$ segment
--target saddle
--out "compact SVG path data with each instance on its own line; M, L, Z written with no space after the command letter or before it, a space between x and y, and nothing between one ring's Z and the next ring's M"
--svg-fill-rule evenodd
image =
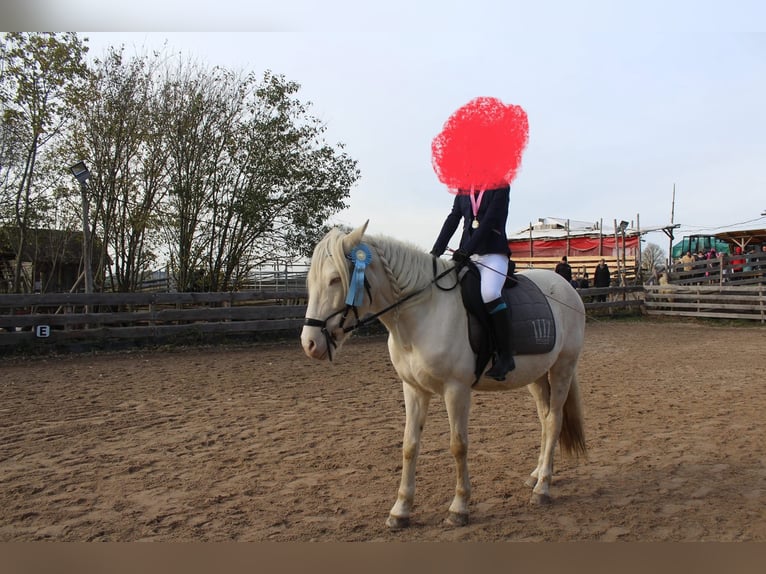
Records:
M555 324L549 302L544 294L536 284L523 275L514 274L515 264L510 261L508 277L502 291L502 298L511 311L511 330L514 349L514 355L528 355L549 353L553 348L556 339ZM489 315L481 298L479 270L473 262L468 262L460 272L460 280L462 300L467 313L468 328L471 347L477 357L475 371L477 380L481 377L489 361L497 349L493 339Z

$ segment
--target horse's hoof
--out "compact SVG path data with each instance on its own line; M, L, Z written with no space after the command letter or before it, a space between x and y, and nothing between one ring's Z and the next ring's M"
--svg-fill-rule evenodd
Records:
M469 521L469 515L461 513L449 512L448 517L444 521L445 525L452 527L462 527L467 525Z
M529 476L524 482L525 486L532 488L534 488L535 487L537 483L537 479L535 477Z
M389 529L394 530L398 530L403 529L409 527L410 523L410 517L398 517L390 514L386 521L386 525Z
M530 504L542 506L549 505L553 502L549 494L541 494L533 493L530 500Z

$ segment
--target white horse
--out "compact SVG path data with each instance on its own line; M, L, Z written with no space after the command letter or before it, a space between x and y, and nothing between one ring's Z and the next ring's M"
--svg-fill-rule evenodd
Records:
M379 318L387 329L390 358L403 384L406 417L404 433L402 474L397 499L386 522L390 528L408 527L414 500L416 463L430 399L434 394L443 395L450 423L450 450L456 461L457 477L456 489L446 522L458 526L467 524L471 489L467 465L469 407L472 390L507 390L527 386L534 398L542 428L539 459L526 484L534 487L531 503L549 503L555 446L560 439L563 452L582 455L586 452L579 387L576 376L576 368L584 340L585 314L581 298L566 280L550 270L531 270L523 272L548 297L555 323L556 338L552 350L545 354L515 356L516 368L501 382L475 375L476 356L470 347L466 313L459 289L443 290L456 282L451 261L435 260L431 255L391 238L365 235L366 224L347 235L334 228L315 247L308 276L308 306L301 338L303 349L310 358L329 360L364 314L384 312ZM351 284L354 263L348 259L351 250L363 243L368 247L371 258L366 269L363 300L353 313L359 313L355 322L347 316L349 308L345 303Z

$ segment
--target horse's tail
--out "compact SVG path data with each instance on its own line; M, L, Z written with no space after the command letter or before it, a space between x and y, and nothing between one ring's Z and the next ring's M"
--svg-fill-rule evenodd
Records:
M563 409L563 421L559 441L562 451L567 454L577 457L588 454L585 439L582 403L579 385L576 372L572 378L569 391Z

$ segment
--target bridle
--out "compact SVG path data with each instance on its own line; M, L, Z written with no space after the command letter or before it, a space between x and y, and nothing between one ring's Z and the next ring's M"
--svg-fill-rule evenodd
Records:
M322 334L325 338L328 351L328 358L332 362L332 352L338 345L336 336L328 330L327 325L330 320L336 316L342 314L338 329L342 330L344 335L369 324L386 313L398 307L407 301L421 294L432 285L444 291L449 291L455 289L459 283L458 279L451 287L443 287L438 284L439 279L443 278L454 270L458 270L458 266L449 267L441 273L437 273L436 257L432 258L433 273L434 277L429 283L417 290L408 294L376 313L367 315L360 319L357 304L346 302L344 308L334 312L323 320L307 317L304 321L304 326L320 328ZM365 275L364 280L364 288L371 303L373 298L370 285ZM344 327L344 325L350 311L354 314L355 323ZM356 265L349 254L345 256L350 262L352 273Z

